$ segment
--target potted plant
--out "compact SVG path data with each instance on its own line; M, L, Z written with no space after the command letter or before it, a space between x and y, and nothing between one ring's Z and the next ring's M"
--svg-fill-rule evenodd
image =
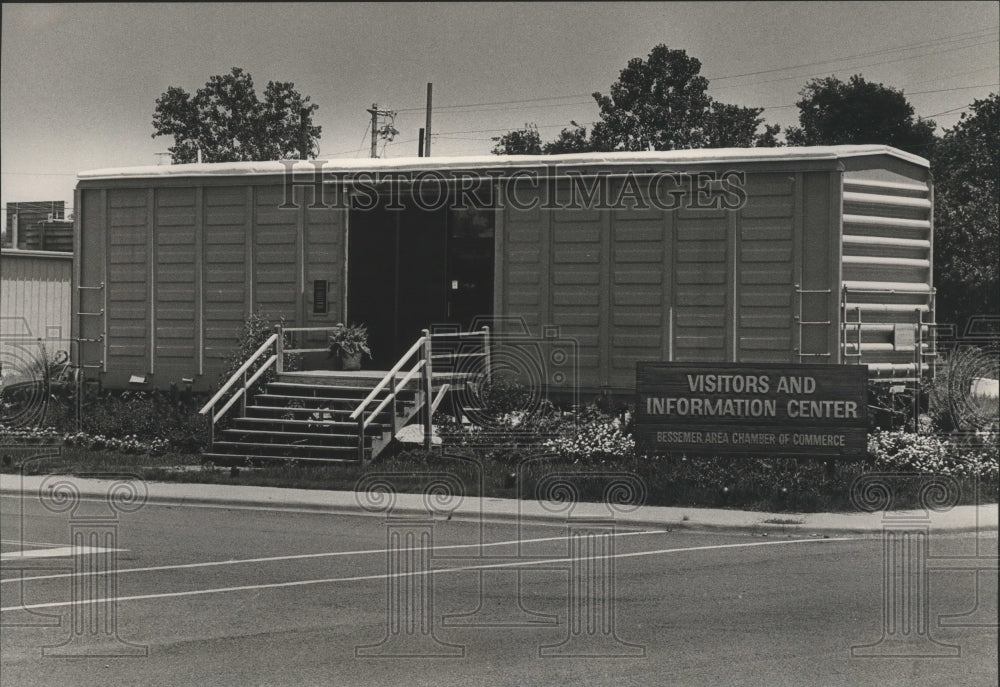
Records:
M368 343L368 336L367 327L363 325L345 325L339 322L329 335L330 355L338 354L341 358L343 370L360 370L362 355L372 356Z

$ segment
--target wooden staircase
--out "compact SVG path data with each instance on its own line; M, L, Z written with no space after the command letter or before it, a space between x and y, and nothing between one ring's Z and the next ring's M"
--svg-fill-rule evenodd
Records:
M279 462L365 462L375 458L390 445L399 430L419 417L423 422L424 445L429 449L432 433L431 416L450 388L476 379L481 373L454 371L434 373L433 359L479 358L486 361L485 372L489 372L489 328L477 332L438 335L443 337L482 337L482 353L436 355L432 352L436 337L427 331L388 372L284 372L282 362L285 354L313 352L326 349L287 348L283 345L289 332L326 332L319 328L278 329L269 337L199 412L211 418L211 444L202 461L219 465L260 464ZM261 382L266 373L275 381Z

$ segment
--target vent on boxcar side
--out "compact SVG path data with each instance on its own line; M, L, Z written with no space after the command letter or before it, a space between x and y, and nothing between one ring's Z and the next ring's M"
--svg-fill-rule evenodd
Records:
M926 371L933 352L931 337L934 309L931 269L932 204L928 185L914 182L892 182L845 178L843 195L842 282L842 352L845 360L868 365L873 377L913 378L918 370Z

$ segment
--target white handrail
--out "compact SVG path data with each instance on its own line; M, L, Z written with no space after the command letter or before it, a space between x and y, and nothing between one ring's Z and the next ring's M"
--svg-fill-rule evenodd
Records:
M267 369L275 363L277 359L277 354L270 356L264 363L246 382L243 388L247 390L260 378Z
M245 388L241 387L230 399L219 412L212 417L213 423L218 421L235 403L239 399L244 396L246 392Z
M420 360L396 386L395 393L398 393L415 374L424 367L427 361ZM394 394L389 394L375 410L370 413L364 424L365 427L372 423L378 415L394 398Z
M288 332L327 332L334 331L338 327L285 327L284 326L283 331Z
M396 364L382 379L352 413L349 417L353 420L358 418L357 417L374 398L388 383L389 379L393 377L405 364L410 357L423 345L426 337L421 336L401 358Z
M237 380L265 350L277 340L277 334L272 334L255 352L230 378L226 383L204 406L199 412L199 414L206 414L230 388Z
M433 338L442 339L440 338L457 337L484 336L488 333L482 329L468 332L434 332L432 335Z
M448 390L450 388L450 384L446 383L443 384L431 405L431 413L435 412L443 399L445 394Z

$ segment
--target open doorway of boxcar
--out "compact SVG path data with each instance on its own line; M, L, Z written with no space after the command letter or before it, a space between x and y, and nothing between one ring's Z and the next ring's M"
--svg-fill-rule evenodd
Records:
M372 359L365 367L388 370L420 335L421 329L447 324L467 330L476 318L491 317L493 309L495 211L491 208L453 207L429 208L410 199L396 200L402 209L387 209L388 199L382 198L374 209L352 209L349 216L347 314L348 322L368 325Z

